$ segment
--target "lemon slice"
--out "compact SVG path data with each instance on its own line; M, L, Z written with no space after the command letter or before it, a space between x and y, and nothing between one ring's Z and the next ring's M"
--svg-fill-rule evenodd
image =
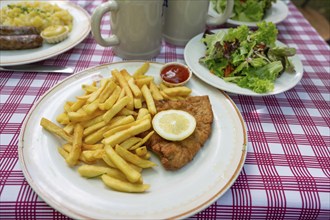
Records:
M162 111L156 114L152 120L152 124L154 129L157 133L159 135L163 138L167 140L174 141L180 141L190 136L194 131L196 127L196 121L194 117L190 114L187 112L179 110L165 110L167 111Z

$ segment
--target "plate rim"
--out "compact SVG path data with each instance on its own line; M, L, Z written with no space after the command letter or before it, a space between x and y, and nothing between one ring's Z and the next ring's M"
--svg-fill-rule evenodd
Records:
M88 23L85 27L84 31L76 41L70 45L64 48L57 50L52 53L44 55L41 55L37 57L31 59L27 59L15 61L2 62L0 58L0 65L5 66L11 66L28 64L45 60L61 54L64 53L69 50L81 43L89 34L91 30L91 17L89 13L83 8L77 4L74 4L76 3L65 0L63 1L55 0L54 0L47 2L52 4L57 3L59 3L67 5L70 7L75 8L79 11L83 13L85 17L88 21ZM23 0L19 0L18 2L24 2ZM11 2L7 0L6 0L3 2Z
M27 128L27 124L32 116L34 111L37 107L51 92L62 84L71 79L77 77L77 75L86 73L91 71L118 64L127 63L142 62L140 63L146 62L141 60L132 60L128 61L121 61L109 63L98 65L85 69L66 78L47 90L33 105L26 116L23 122L20 132L18 140L18 159L24 176L29 185L38 196L51 207L61 213L70 217L77 218L82 218L86 219L91 217L80 214L73 209L69 209L62 205L56 200L51 198L51 196L40 187L32 177L27 167L26 162L24 158L24 137ZM216 90L223 94L225 99L230 102L230 106L234 108L235 114L239 120L239 124L242 128L242 149L239 161L237 166L234 172L227 181L224 186L220 189L212 196L196 206L184 212L174 216L169 217L169 219L182 218L191 216L202 210L206 209L210 205L216 200L220 198L233 185L240 174L245 162L247 156L248 144L248 140L247 127L243 117L237 106L228 94L216 88ZM151 64L164 65L165 63L153 61L150 61ZM206 84L207 87L211 85ZM196 77L197 81L199 79Z
M199 37L203 35L203 33L200 33L192 38L186 45L184 49L184 59L189 68L192 70L193 74L206 83L216 88L230 93L248 96L253 96L258 97L274 95L280 94L285 92L291 89L297 85L301 80L304 74L304 69L303 64L301 60L297 54L292 57L295 57L299 63L299 65L301 68L301 73L300 71L295 73L295 74L299 73L299 77L298 78L297 83L293 84L286 88L278 91L274 91L267 93L257 93L253 91L250 89L240 87L240 89L246 89L248 93L246 93L239 91L235 91L235 89L236 88L232 89L225 87L225 88L220 86L215 83L211 82L200 74L201 73L195 73L199 71L194 71L194 69L191 64L190 60L187 58L189 57L188 52L189 49L195 40ZM222 29L216 29L210 30L216 32L217 34L217 32L225 30L225 31L231 29L229 28L224 28ZM282 42L278 40L276 40L276 44L280 44L287 45ZM221 80L224 80L219 77L217 77ZM206 70L208 70L207 68L203 66ZM202 65L198 63L198 65Z

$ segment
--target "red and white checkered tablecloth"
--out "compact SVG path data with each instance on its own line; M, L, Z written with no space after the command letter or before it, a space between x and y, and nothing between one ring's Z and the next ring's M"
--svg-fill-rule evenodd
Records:
M254 97L229 94L236 104L244 117L247 126L249 145L246 162L242 171L234 185L220 199L203 211L191 217L193 219L329 219L330 213L330 104L330 48L293 5L289 4L290 15L286 20L277 25L279 32L279 40L292 47L297 48L297 52L304 65L304 74L301 82L292 89L279 95L262 97ZM66 219L68 218L52 208L39 198L24 178L18 160L18 138L23 121L33 104L49 89L68 75L62 74L55 74L12 72L0 71L0 102L1 106L0 125L0 166L1 170L0 179L0 219ZM104 48L96 44L90 34L82 43L65 53L41 62L46 64L75 66L75 72L104 63L122 60L115 56L110 48ZM183 52L184 48L163 44L161 54L153 60L161 62L184 61ZM98 0L84 7L90 12L102 2ZM76 3L83 4L90 1L80 1ZM103 26L104 34L109 31ZM104 19L104 23L110 22Z

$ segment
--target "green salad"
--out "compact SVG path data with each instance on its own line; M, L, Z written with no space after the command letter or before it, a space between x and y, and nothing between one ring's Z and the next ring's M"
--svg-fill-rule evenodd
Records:
M293 64L288 57L296 55L296 49L287 47L279 47L275 44L277 37L278 31L273 23L262 22L257 24L258 30L252 31L245 25L227 30L222 30L216 33L207 31L203 36L202 41L206 46L205 56L201 57L199 62L204 65L214 74L227 82L235 83L241 87L250 89L257 93L267 93L273 91L275 80L285 71L291 73L295 72Z
M233 17L232 15L231 19L240 21L253 22L261 21L264 17L267 10L271 8L273 2L276 2L276 0L234 0ZM219 13L225 12L224 11L226 7L226 0L210 0L213 4L213 8Z

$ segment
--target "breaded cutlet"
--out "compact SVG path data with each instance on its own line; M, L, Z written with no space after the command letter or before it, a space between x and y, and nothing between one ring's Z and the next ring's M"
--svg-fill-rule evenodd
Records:
M213 118L213 113L210 101L208 96L192 96L184 100L180 100L176 101L168 100L154 101L158 112L171 109L182 110L187 112L194 116L196 120L196 127L194 132L187 138L181 141L170 141L166 140L161 137L156 133L149 139L147 146L155 153L160 157L160 160L165 169L170 170L176 170L184 166L191 161L207 140L211 133Z

